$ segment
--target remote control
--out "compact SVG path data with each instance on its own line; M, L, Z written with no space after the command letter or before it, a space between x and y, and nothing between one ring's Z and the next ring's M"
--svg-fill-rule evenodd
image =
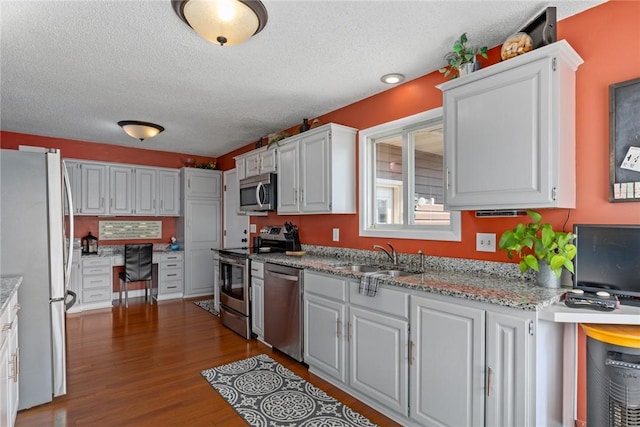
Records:
M612 311L620 307L620 303L616 296L611 296L608 292L601 291L596 294L584 293L585 294L576 293L569 291L565 296L565 305L572 308L583 308L601 311Z

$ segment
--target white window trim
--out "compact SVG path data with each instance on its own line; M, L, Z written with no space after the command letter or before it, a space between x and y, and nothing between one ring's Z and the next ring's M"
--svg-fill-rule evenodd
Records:
M359 235L363 237L375 237L426 240L461 241L461 213L457 211L450 211L450 226L430 226L405 224L387 225L379 225L375 228L371 226L374 220L373 215L375 211L373 193L375 166L368 160L373 158L373 145L369 142L375 137L417 124L421 122L443 117L443 107L437 108L359 131Z

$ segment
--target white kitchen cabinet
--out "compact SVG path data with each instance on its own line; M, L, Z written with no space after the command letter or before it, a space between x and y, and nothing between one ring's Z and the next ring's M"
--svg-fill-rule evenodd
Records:
M204 199L221 199L221 171L193 168L182 168L182 177L184 181L184 197L187 199L203 198Z
M82 293L81 298L83 310L90 309L94 309L111 307L112 303L112 270L111 257L98 257L86 256L81 259L82 269Z
M410 418L421 425L452 426L484 426L484 404L485 310L419 296L411 296L411 344L413 351L409 356L411 363L410 374L411 380L411 413Z
M74 212L72 213L76 214L80 213L81 205L81 174L80 163L76 161L65 160L64 163L69 181ZM64 205L64 214L68 216L68 206L66 201L67 195L66 191L64 191L65 202Z
M278 182L278 214L297 213L307 214L328 213L355 213L355 137L356 129L334 124L328 124L281 141L277 156Z
M109 200L108 213L111 215L130 215L134 213L134 188L133 184L134 174L134 168L125 166L109 166Z
M18 338L18 318L17 313L19 309L18 298L18 292L15 292L7 302L3 310L0 314L0 398L0 425L5 426L14 426L17 414L19 394L19 374L20 358Z
M251 314L252 326L252 330L253 334L256 334L259 340L264 341L264 263L252 260L251 263L251 274L250 278L251 282L251 306L252 310Z
M158 291L155 297L158 301L182 297L184 289L184 254L180 252L161 253L158 265Z
M108 195L107 190L107 179L108 181L107 167L105 164L84 162L80 164L81 174L81 181L80 214L89 215L105 215L107 212L107 206L106 199Z
M238 179L264 174L265 173L276 172L277 163L276 162L276 150L272 149L268 149L266 146L233 158L236 160L236 168L238 172Z
M344 337L347 320L347 283L343 278L324 275L304 270L304 284L305 288L303 297L304 305L304 360L309 366L319 370L342 383L346 383L347 377L346 341Z
M134 170L134 183L135 193L134 214L136 215L149 216L154 216L158 214L156 200L158 196L157 179L158 174L157 169L151 168L144 168L136 167Z
M180 174L178 169L158 169L158 197L159 201L158 212L158 216L179 216L180 212Z
M453 210L547 208L575 208L575 71L583 61L565 40L557 42L438 86L443 91L446 181L445 208Z
M184 248L184 267L185 271L184 288L184 296L189 297L205 295L214 295L215 275L215 261L212 249L219 249L221 245L221 171L183 168L181 177L183 184L181 207L182 215L177 222L177 238Z

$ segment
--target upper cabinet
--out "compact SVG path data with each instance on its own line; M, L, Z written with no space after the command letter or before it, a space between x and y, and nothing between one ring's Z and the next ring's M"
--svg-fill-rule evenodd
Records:
M264 174L265 173L276 172L276 150L268 149L267 147L263 147L245 154L235 157L237 174L238 179Z
M191 199L196 198L200 198L209 199L213 198L217 199L221 198L221 175L219 171L213 171L205 169L189 168L182 168L183 174L185 192L184 196Z
M278 182L278 214L356 213L355 179L355 137L356 129L334 124L328 124L281 141L277 156Z
M509 209L536 208L575 208L575 71L583 61L567 42L563 40L438 86L443 92L445 135L445 157L446 177L445 208L452 210Z
M180 174L178 169L146 167L132 165L74 160L65 159L65 165L69 177L73 202L74 214L78 215L167 216L178 216L180 212Z

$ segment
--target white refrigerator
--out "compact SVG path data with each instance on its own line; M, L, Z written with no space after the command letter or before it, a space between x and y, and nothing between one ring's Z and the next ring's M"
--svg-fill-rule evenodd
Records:
M50 402L53 397L66 394L65 301L67 297L67 287L71 264L71 253L66 246L63 204L72 202L70 196L66 198L62 194L69 191L68 180L64 179L65 170L59 150L42 150L32 152L2 149L0 153L0 275L5 276L24 276L18 294L20 309L18 313L18 343L20 351L19 388L19 410ZM70 234L73 235L72 215L70 221Z

